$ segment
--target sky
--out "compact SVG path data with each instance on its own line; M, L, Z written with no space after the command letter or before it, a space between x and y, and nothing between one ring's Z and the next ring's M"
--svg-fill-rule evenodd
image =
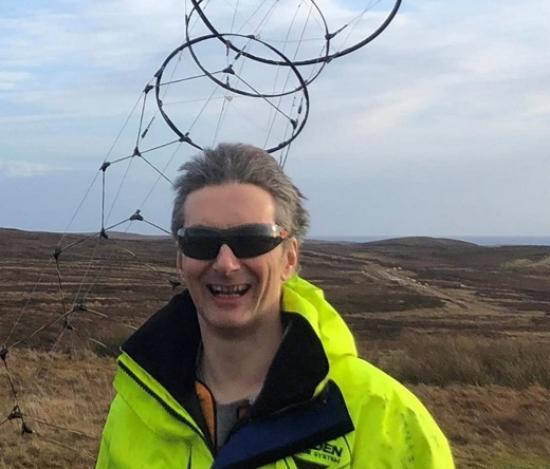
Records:
M543 0L484 2L405 1L395 19L381 35L359 51L331 61L308 87L310 102L308 120L290 148L285 169L307 198L312 236L550 236L550 54L550 2ZM134 149L144 89L169 54L185 40L185 5L183 0L3 0L0 6L0 226L31 230L93 232L101 227L102 163L126 156ZM194 126L192 136L205 145L214 139L247 141L262 146L267 139L258 121L269 122L273 106L264 100L213 92L215 105L204 106L197 97L206 97L212 84L206 77L201 83L169 86L164 107L179 126ZM106 170L104 225L110 226L127 219L137 208L150 223L168 228L173 196L169 184L143 161L131 158ZM152 152L150 162L173 180L178 166L197 152L183 143ZM357 0L325 0L318 3L332 32L367 4ZM152 91L144 107L144 122L155 122L141 149L177 139L159 115ZM274 89L279 67L264 67L254 62L241 70L261 89ZM378 22L391 2L380 0L368 18L357 23L347 37L350 42L365 35ZM219 46L214 40L196 43L204 62L215 68ZM287 18L281 13L258 38L271 41ZM276 85L289 90L298 83L294 74L281 74ZM279 113L270 143L285 135L285 119ZM227 28L233 17L219 3L216 19ZM120 229L151 233L150 224L120 224ZM292 93L281 99L287 113L298 111ZM223 129L216 135L221 102L228 106ZM318 16L308 34L314 39L322 23ZM195 35L207 33L195 17ZM196 127L193 118L203 108L203 113ZM304 51L319 50L319 43ZM309 66L304 77L316 70ZM137 102L136 113L128 114Z

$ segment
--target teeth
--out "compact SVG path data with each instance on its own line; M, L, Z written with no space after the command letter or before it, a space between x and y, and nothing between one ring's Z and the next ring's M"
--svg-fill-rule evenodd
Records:
M249 286L245 284L237 285L216 285L212 284L208 287L214 294L219 295L241 295L248 290Z

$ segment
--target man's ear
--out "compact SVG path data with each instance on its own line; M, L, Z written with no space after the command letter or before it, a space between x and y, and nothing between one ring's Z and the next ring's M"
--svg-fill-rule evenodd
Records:
M284 264L281 276L281 280L284 281L288 280L296 270L298 263L299 251L299 247L297 239L293 237L284 248L283 260L285 264Z

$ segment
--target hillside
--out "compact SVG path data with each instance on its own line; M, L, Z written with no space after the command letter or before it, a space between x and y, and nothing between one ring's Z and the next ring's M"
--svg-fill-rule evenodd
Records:
M354 331L361 354L413 388L435 415L451 442L460 467L550 468L550 305L549 246L484 247L458 241L427 238L405 238L365 244L316 242L305 243L302 250L301 275L320 286ZM104 239L88 235L70 235L61 240L59 234L0 229L0 347L6 345L8 369L0 369L0 412L9 412L15 403L8 373L18 390L18 398L36 434L21 436L17 418L0 426L0 467L91 467L102 424L111 394L110 381L119 344L176 292L183 288L176 277L174 243L167 237L136 237Z

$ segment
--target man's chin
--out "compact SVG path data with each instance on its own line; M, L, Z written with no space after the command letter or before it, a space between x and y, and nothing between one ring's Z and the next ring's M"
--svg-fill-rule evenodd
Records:
M239 316L239 317L232 316L232 317L224 316L226 317L206 317L204 323L212 332L221 337L235 338L247 336L255 329L255 324L247 314L248 317Z
M209 328L218 332L227 331L232 334L242 331L248 330L252 327L253 319L251 311L251 307L240 299L219 299L217 297L215 301L208 301L199 313L202 323Z

